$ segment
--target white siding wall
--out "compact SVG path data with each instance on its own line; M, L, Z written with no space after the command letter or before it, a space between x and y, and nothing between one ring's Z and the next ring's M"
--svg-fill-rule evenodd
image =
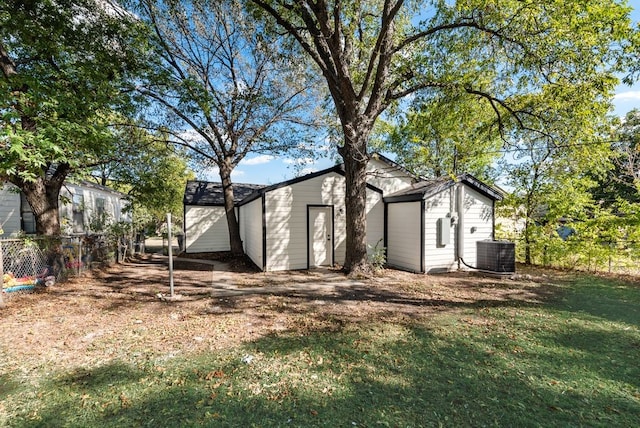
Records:
M240 207L240 230L245 252L249 257L258 267L262 268L263 258L262 231L262 198L257 199Z
M372 185L382 190L385 196L410 187L415 180L405 172L382 161L375 159L371 159L367 166L367 182Z
M5 238L17 233L21 230L20 207L20 194L15 191L16 187L10 184L0 185L0 227L5 232L0 237Z
M384 237L384 208L383 195L377 192L367 189L367 236L368 252L371 253L377 244L380 249L384 244L382 241Z
M129 203L122 195L115 193L75 184L67 183L60 191L61 199L72 200L72 194L83 195L84 205L83 219L85 231L89 231L89 226L91 219L97 212L97 199L101 198L105 201L104 206L105 212L113 221L130 221L130 213L122 213ZM14 185L6 184L0 188L0 225L4 231L3 238L21 231L20 208L20 194L10 189L16 189ZM69 230L65 230L64 225L66 223L65 219L72 220L72 202L65 203L61 201L59 208L59 213L63 228L63 233L72 232Z
M226 251L230 250L228 227L225 215L224 207L210 206L185 206L186 243L186 253Z
M420 242L421 206L420 202L404 202L400 203L392 203L388 204L387 263L391 266L416 272L420 272L421 268L420 263Z
M77 184L68 183L62 188L60 193L63 199L68 199L67 203L61 202L59 206L59 213L64 229L65 219L71 220L73 217L73 205L72 203L73 195L82 195L84 206L83 214L84 226L84 231L90 231L90 221L98 214L98 199L104 199L104 212L109 220L115 222L131 220L130 213L122 213L128 206L129 202L124 197L119 194ZM63 229L63 233L68 232Z
M464 210L464 222L463 226L464 230L463 258L466 263L473 266L476 266L476 242L480 240L493 239L493 211L491 199L470 188L465 185Z
M452 226L450 230L450 243L445 245L440 245L438 241L438 218L447 218L451 210L451 197L455 202L455 194L451 188L443 191L429 198L425 202L425 242L424 240L425 273L433 272L453 270L457 268L456 257L455 240L456 226Z
M267 263L266 270L273 271L278 270L307 269L307 205L334 205L334 255L336 263L343 263L345 251L345 221L344 208L345 192L344 177L336 173L329 173L324 175L279 188L266 193L266 235Z
M345 182L343 176L334 172L266 192L265 196L267 265L266 270L271 271L307 268L307 248L308 244L307 205L334 205L334 234L333 238L335 263L344 264L346 239L345 222ZM367 227L368 243L373 247L384 236L384 207L381 194L367 188Z

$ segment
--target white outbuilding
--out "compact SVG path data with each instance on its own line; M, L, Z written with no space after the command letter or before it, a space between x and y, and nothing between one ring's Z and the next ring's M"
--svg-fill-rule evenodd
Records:
M188 253L221 252L230 250L229 236L224 205L223 188L221 183L215 183L200 181L187 181L183 200L184 212L185 246ZM239 184L233 183L234 198L237 203L265 186L250 184ZM240 213L236 207L236 216Z
M371 251L381 247L386 248L387 264L392 267L423 273L454 270L476 262L476 241L494 239L494 203L502 198L500 192L469 175L433 180L425 180L415 176L399 165L377 153L368 164L366 212L367 241ZM344 263L346 243L344 170L342 164L330 168L270 186L234 184L235 204L245 253L263 271L291 270L338 265ZM192 181L186 187L184 200L186 253L229 251L229 239L220 183Z
M386 209L386 229L387 265L417 272L435 272L448 271L476 265L477 259L476 250L478 241L493 240L495 227L494 221L495 201L502 199L501 193L467 174L456 178L442 178L435 180L418 182L409 188L384 197Z

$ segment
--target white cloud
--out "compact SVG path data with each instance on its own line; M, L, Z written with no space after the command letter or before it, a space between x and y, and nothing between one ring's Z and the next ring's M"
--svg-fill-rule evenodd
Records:
M282 162L288 165L310 165L316 162L313 158L304 157L302 158L294 158L296 159L290 158L285 158Z
M177 133L177 136L187 142L193 144L205 142L202 136L197 132L194 130L190 129L188 130L182 131Z
M201 170L197 175L197 178L201 180L213 182L220 182L219 168L215 167L210 167ZM246 172L238 169L233 169L231 176L233 182L240 178L246 175Z
M639 100L640 102L640 91L630 91L626 92L622 92L615 95L614 98L616 100Z
M260 155L252 158L244 159L241 163L241 164L246 165L256 165L268 163L274 159L274 156L270 155Z
M219 173L219 169L216 167L211 167L204 169L200 170L197 174L197 178L202 180L214 182L219 182L220 180Z
M319 171L315 168L304 168L300 170L299 175L302 176L313 173Z

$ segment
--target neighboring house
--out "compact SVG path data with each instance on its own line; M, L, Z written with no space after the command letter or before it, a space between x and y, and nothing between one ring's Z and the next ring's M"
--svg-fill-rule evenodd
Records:
M60 194L59 216L60 214L62 232L66 234L91 232L90 225L93 220L100 218L110 221L130 221L130 214L126 209L130 204L125 194L115 191L107 187L86 181L80 181L76 183L65 182ZM4 232L3 237L14 236L21 232L32 234L36 233L35 217L25 197L15 185L5 184L0 189L0 227Z
M469 175L464 175L455 179L423 180L381 155L374 155L368 166L366 213L368 246L373 250L377 245L386 247L387 262L389 266L416 272L432 272L453 270L459 268L458 260L461 256L468 265L475 263L476 241L493 239L494 225L494 201L502 199L499 192ZM342 264L345 258L346 231L345 220L345 182L343 165L337 166L270 186L234 184L234 192L241 237L245 252L258 267L265 271L304 269ZM229 241L220 184L192 181L186 185L184 201L186 252L229 251Z

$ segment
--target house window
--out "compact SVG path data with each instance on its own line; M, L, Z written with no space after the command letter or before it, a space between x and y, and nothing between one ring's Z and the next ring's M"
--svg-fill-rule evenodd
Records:
M79 233L84 232L84 200L83 195L74 194L72 200L73 222L73 232Z
M95 203L96 201L96 214L102 219L105 214L105 199L103 198L96 198Z
M30 234L36 233L36 227L35 216L31 207L27 201L26 197L23 192L20 194L21 204L21 215L22 229L25 233Z

